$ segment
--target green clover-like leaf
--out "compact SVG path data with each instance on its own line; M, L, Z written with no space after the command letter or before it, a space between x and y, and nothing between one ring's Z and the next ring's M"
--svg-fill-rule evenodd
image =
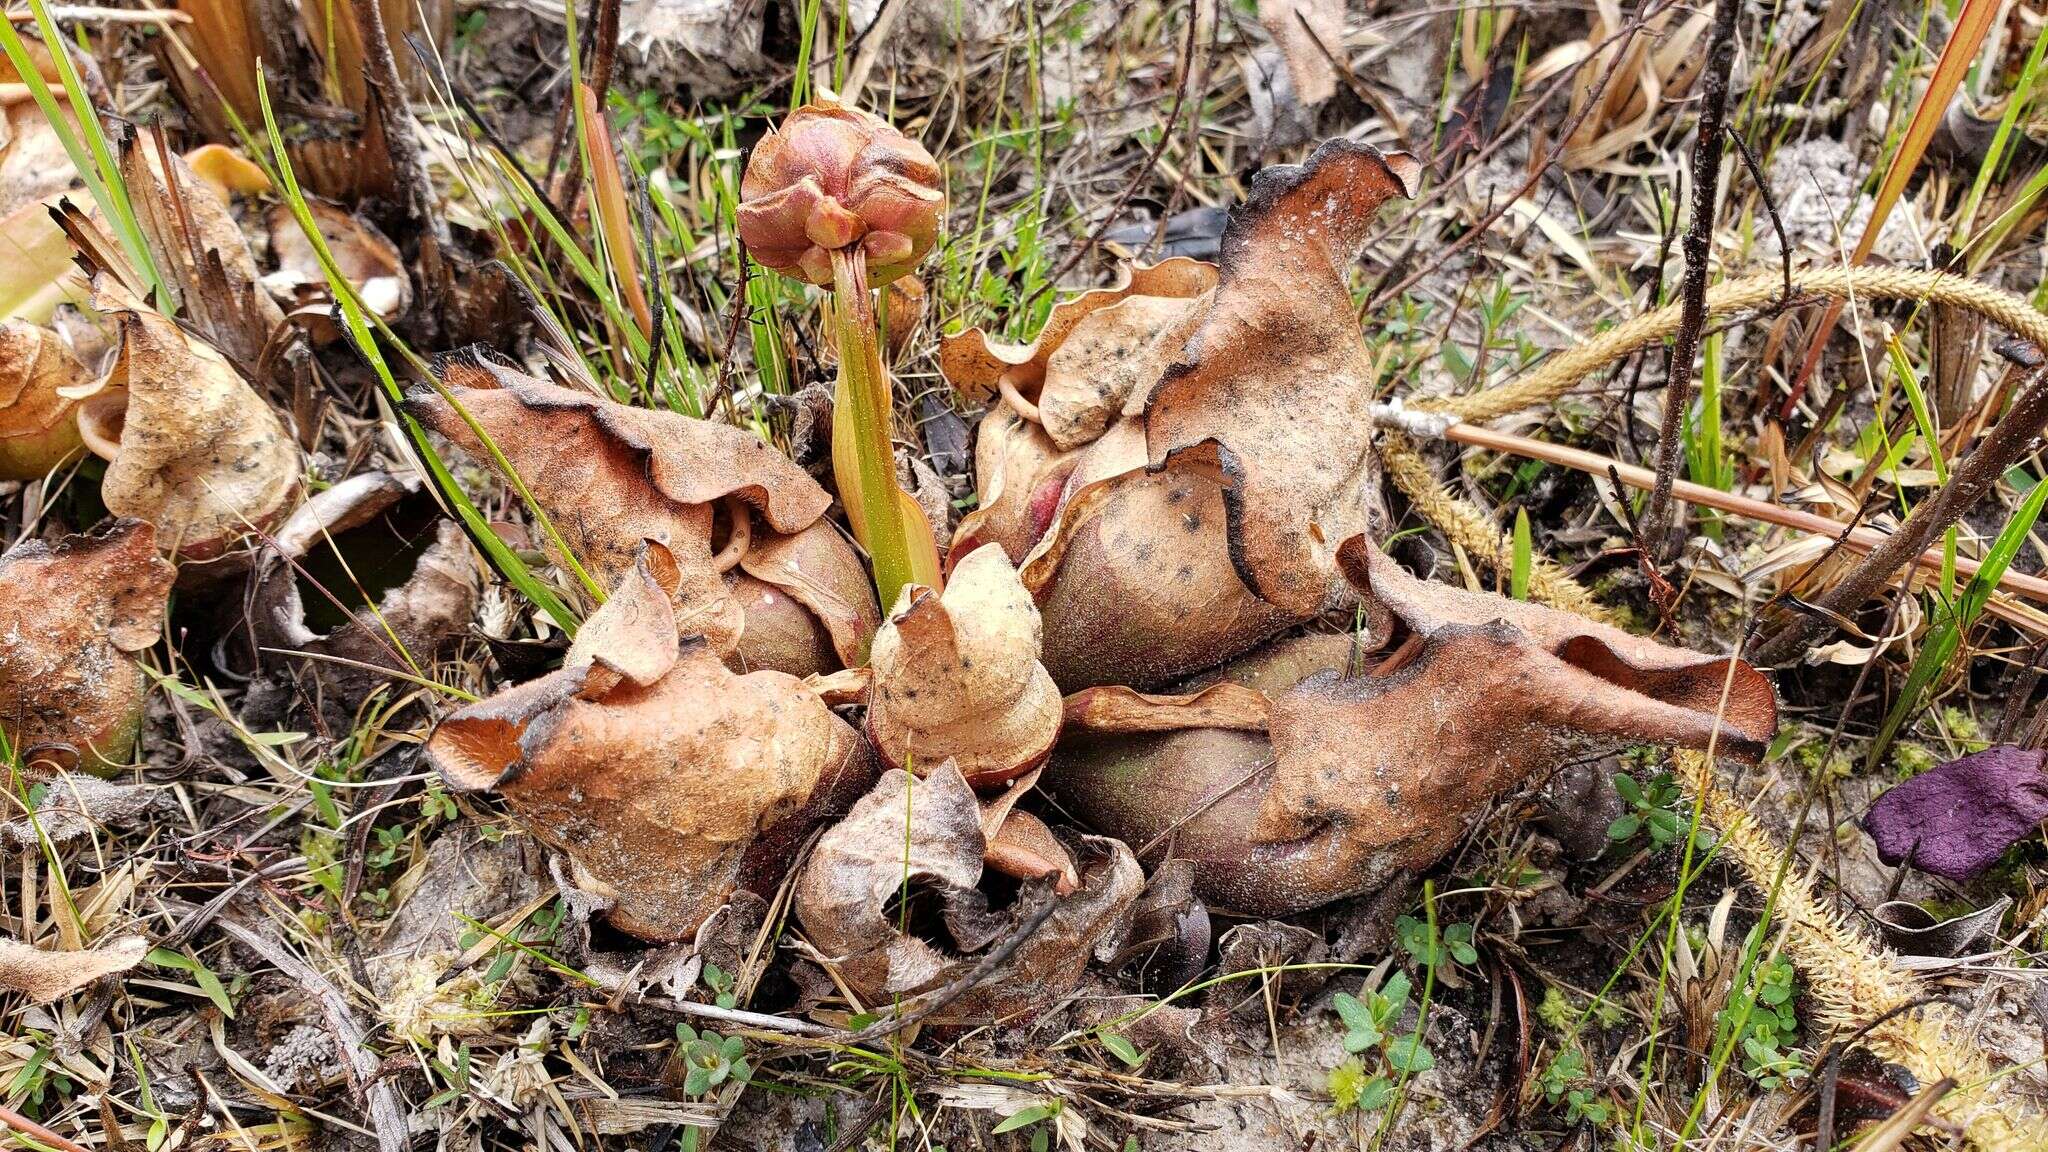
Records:
M1393 1085L1383 1076L1374 1076L1361 1087L1356 1106L1362 1111L1371 1112L1384 1108L1394 1094Z
M1415 1074L1427 1071L1435 1067L1434 1057L1423 1043L1419 1035L1411 1034L1396 1039L1387 1049L1388 1064L1398 1071Z

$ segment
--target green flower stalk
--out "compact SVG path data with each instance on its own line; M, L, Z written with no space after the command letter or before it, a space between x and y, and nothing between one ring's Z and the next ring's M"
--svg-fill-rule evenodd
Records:
M868 552L882 605L891 607L906 584L940 587L938 547L920 507L895 479L891 385L880 355L873 291L912 270L934 245L944 206L943 171L926 150L878 117L822 97L794 112L754 149L743 179L737 229L755 261L784 275L832 289L840 369L834 408L832 453L836 483L854 536Z

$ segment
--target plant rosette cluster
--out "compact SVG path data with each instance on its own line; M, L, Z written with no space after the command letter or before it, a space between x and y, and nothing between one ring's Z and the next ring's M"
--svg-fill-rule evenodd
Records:
M1206 901L1255 916L1294 913L1430 865L1488 802L1596 742L1661 742L1755 756L1776 722L1770 685L1748 666L1665 647L1544 608L1428 583L1401 570L1375 546L1386 527L1370 413L1380 368L1352 309L1349 269L1381 204L1416 192L1417 162L1349 141L1326 142L1304 164L1263 170L1225 228L1217 265L1173 259L1058 305L1033 343L1005 346L973 332L946 340L941 364L962 394L991 402L975 449L979 502L940 559L926 520L894 478L894 400L878 347L872 290L905 277L937 241L944 176L926 151L877 118L824 99L797 111L756 148L744 180L739 232L761 265L833 289L839 369L832 476L852 540L830 519L834 495L753 431L617 402L587 380L544 381L482 347L446 356L404 397L408 413L504 480L531 512L531 535L590 609L559 668L449 712L424 747L451 792L492 796L569 862L569 876L623 931L661 943L690 938L742 891L772 896L815 836L790 904L809 941L865 1003L936 993L991 961L1001 970L946 1006L941 1023L1032 1010L1072 990L1088 961L1117 959L1136 918L1167 908L1207 956ZM431 653L474 612L479 594L458 533L445 521L407 579L344 632L315 632L290 571L314 540L345 536L412 490L389 475L358 475L307 500L296 439L240 365L281 317L265 286L295 309L320 304L329 258L371 311L396 317L412 298L396 248L339 207L309 208L320 246L269 213L277 271L262 277L211 179L129 142L123 168L145 195L142 232L185 290L179 321L147 304L140 284L102 267L90 302L112 331L106 372L93 376L48 329L12 322L0 339L0 462L27 476L85 450L107 459L101 498L122 519L101 536L20 548L0 561L17 615L60 603L75 625L0 652L0 706L8 731L57 761L104 769L132 753L145 683L137 655L160 635L173 570L158 554L213 562L260 536L249 577L263 638L291 652L371 663L355 632ZM1054 829L1019 803L1042 783L1099 836ZM1160 853L1158 909L1139 906L1147 883L1131 845ZM936 921L901 915L905 879L935 905ZM1363 637L1320 630L1360 617Z
M1343 140L1324 143L1303 165L1263 169L1226 225L1217 266L1184 259L1127 269L1116 284L1060 303L1031 344L1004 345L975 330L942 343L942 367L964 396L990 401L976 448L978 509L963 520L949 549L958 570L993 546L1012 558L1043 619L1043 664L1067 696L1064 732L1040 782L1098 831L1191 862L1197 894L1243 913L1278 916L1372 888L1435 861L1486 802L1598 742L1668 742L1755 756L1776 724L1771 686L1748 666L1672 649L1559 612L1416 580L1376 549L1385 524L1370 414L1379 370L1356 316L1347 276L1375 211L1390 198L1413 195L1420 168L1412 158ZM1367 634L1274 638L1315 620L1346 627L1362 613ZM1352 669L1356 652L1384 652L1363 676Z

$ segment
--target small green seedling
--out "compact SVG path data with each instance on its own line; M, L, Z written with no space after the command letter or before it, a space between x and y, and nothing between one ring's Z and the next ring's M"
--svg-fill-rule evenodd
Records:
M1439 938L1432 940L1431 928L1423 919L1402 915L1396 922L1397 939L1416 964L1425 968L1445 968L1447 960L1462 965L1476 965L1478 954L1474 943L1476 929L1473 923L1454 923L1445 927Z
M714 994L716 1006L725 1009L734 1009L737 1004L734 978L717 965L707 962L702 972L702 981Z
M1393 1035L1408 1004L1413 984L1405 972L1395 971L1380 988L1361 997L1339 992L1333 999L1333 1006L1345 1026L1344 1047L1351 1055L1329 1071L1326 1084L1336 1113L1352 1109L1373 1113L1383 1108L1396 1096L1396 1085L1388 1073L1416 1074L1435 1067L1435 1059L1418 1034Z
M739 1036L723 1037L709 1030L700 1033L687 1024L678 1023L676 1035L685 1069L684 1094L693 1097L704 1097L729 1081L745 1084L751 1079L752 1071L745 1054L744 1040Z
M1063 1103L1056 1099L1046 1103L1031 1105L1007 1116L992 1129L992 1134L999 1134L1031 1128L1030 1152L1048 1152L1057 1118L1063 1110Z
M1550 1106L1564 1108L1566 1122L1573 1124L1584 1122L1597 1126L1605 1126L1613 1113L1607 1101L1590 1082L1583 1051L1574 1044L1557 1053L1544 1068L1539 1077L1539 1083Z
M1646 831L1654 847L1663 849L1677 839L1680 827L1677 805L1681 797L1675 780L1670 773L1659 773L1645 787L1627 773L1617 773L1614 778L1616 791L1630 810L1610 824L1607 836L1616 843L1626 843Z

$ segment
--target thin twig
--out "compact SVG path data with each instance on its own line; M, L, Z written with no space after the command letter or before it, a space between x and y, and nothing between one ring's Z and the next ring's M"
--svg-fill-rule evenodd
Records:
M1061 903L1050 882L1043 878L1026 886L1019 898L1026 898L1036 889L1036 899L1007 938L984 954L971 969L946 985L926 994L908 1009L846 1036L843 1042L849 1045L866 1044L894 1034L932 1015L987 979L1008 962L1017 949L1033 936Z
M1673 493L1686 502L1775 525L1838 540L1842 547L1866 555L1898 539L1900 533L1887 533L1865 526L1842 523L1808 512L1685 481L1674 482ZM1612 476L1632 487L1647 490L1654 482L1654 474L1643 467L1624 464L1599 454L1461 422L1443 433L1447 440L1539 460L1598 476ZM2048 605L2048 580L2007 570L1998 587ZM1908 557L1923 570L1939 573L1944 563L1940 550L1924 549ZM1979 562L1959 555L1955 560L1957 573L1972 577L1980 568Z
M743 240L737 240L738 276L729 301L729 321L714 388L703 407L704 416L709 417L725 399L733 380L732 372L734 352L742 323L748 312L746 298L751 272L751 259Z
M1661 307L1664 289L1664 273L1675 237L1676 211L1668 211L1663 189L1653 183L1651 191L1658 212L1659 244L1647 307ZM1633 415L1647 356L1639 352L1630 355L1625 361L1617 361L1615 370L1617 375L1625 362L1629 368L1628 383L1619 406L1620 424L1628 443L1631 459L1642 460L1643 454L1637 435L1637 423ZM1613 410L1602 416L1603 424Z
M448 72L439 55L431 51L416 33L408 32L405 39L419 66L437 79L439 86L456 105L487 145L498 153L504 163L540 202L552 217L567 224L568 218L555 203L542 183L529 172L520 152L511 146L484 116L471 97Z
M1608 49L1634 37L1647 22L1671 4L1672 0L1647 5L1635 20L1620 27L1599 43L1582 59L1550 80L1528 103L1527 107L1511 122L1495 131L1491 138L1469 156L1464 164L1424 191L1408 207L1410 215L1420 213L1444 197L1468 173L1475 171L1508 143L1529 138L1531 128L1558 94L1566 92L1582 71L1604 57ZM1391 293L1384 285L1395 269L1407 267L1408 259L1420 245L1420 232L1411 237L1399 258L1387 262L1387 271L1366 294L1368 302L1361 315L1375 312L1421 278L1413 274ZM1618 49L1605 65L1610 76L1617 67L1622 51ZM1404 14L1413 19L1425 19L1433 12L1425 8ZM1441 152L1429 162L1432 168L1442 167L1449 155ZM1545 168L1563 151L1561 143L1545 160ZM1384 245L1384 237L1366 244L1369 251ZM1597 85L1588 102L1595 99L1604 88L1604 82ZM1442 263L1435 259L1424 273ZM1558 136L1562 141L1569 133Z
M39 1141L64 1152L90 1152L85 1147L54 1132L10 1109L0 1104L0 1125L12 1130L34 1141Z
M619 32L618 0L592 0L578 44L578 60L587 62L589 70L585 83L598 98L598 106L602 108L608 85ZM574 103L578 97L571 87L559 108L542 183L553 189L558 203L573 212L579 194L582 168L579 163L570 163L565 173L561 171L564 153L571 150L569 142L576 137ZM557 172L561 172L561 182L556 184Z
M343 995L325 976L268 931L251 927L231 918L219 917L214 922L218 928L284 973L317 1001L342 1059L346 1062L352 1086L364 1095L366 1108L377 1136L381 1152L406 1152L408 1141L405 1117L392 1081L381 1074L379 1060Z
M1642 516L1653 545L1668 551L1668 535L1672 526L1671 489L1684 448L1683 435L1692 392L1694 364L1706 318L1706 294L1724 143L1723 129L1734 50L1734 24L1741 0L1717 0L1705 66L1703 105L1692 159L1693 197L1689 226L1682 245L1686 268L1681 288L1683 318L1671 349L1656 465L1656 481Z
M1732 125L1728 125L1725 132L1735 144L1762 202L1779 242L1784 288L1782 300L1788 302L1794 298L1794 292L1791 267L1791 245L1773 195L1757 158L1747 142Z
M363 49L365 79L376 95L377 111L389 155L402 190L409 217L428 232L442 251L448 250L451 240L447 225L436 208L435 192L423 159L423 149L412 117L408 94L399 73L386 30L380 3L368 2L352 4Z
M654 232L656 216L646 183L636 168L620 159L620 169L631 182L646 266L644 291L650 306L649 350L642 385L642 394L647 404L653 404L660 368L665 358L667 320L671 305Z
M650 996L636 996L627 1003L642 1005L676 1013L762 1031L816 1039L836 1038L843 1034L838 1029L789 1016L767 1014L740 1009L726 1009L713 1004Z

